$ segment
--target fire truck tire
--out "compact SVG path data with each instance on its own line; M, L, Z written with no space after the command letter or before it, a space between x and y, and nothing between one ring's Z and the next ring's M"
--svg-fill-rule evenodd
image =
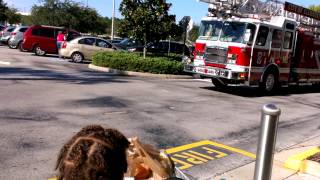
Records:
M317 89L320 89L320 83L319 82L317 83L313 83L312 86Z
M215 78L211 78L213 85L217 88L223 88L227 86L228 85L219 79Z
M275 71L271 70L268 70L264 75L263 80L260 84L259 87L264 93L271 94L275 92L279 87L279 80L278 75Z

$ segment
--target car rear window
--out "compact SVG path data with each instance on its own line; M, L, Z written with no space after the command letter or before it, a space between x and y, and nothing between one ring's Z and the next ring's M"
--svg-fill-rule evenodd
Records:
M93 38L84 38L82 39L81 39L77 42L80 44L89 45L93 46L95 42L95 39Z
M40 33L39 34L40 30L41 29L33 29L32 31L32 35L38 36Z
M112 48L112 45L106 41L100 39L96 39L96 46L106 48Z
M33 29L32 31L32 35L46 37L54 38L54 30L49 28L45 28L41 29Z
M52 29L47 28L43 29L40 29L40 36L46 37L50 37L54 38L54 30Z
M24 32L29 28L21 28L20 27L19 32Z
M8 27L7 32L12 32L15 28L9 28Z
M67 41L73 40L74 39L80 36L80 34L76 32L70 31L69 30L67 37Z

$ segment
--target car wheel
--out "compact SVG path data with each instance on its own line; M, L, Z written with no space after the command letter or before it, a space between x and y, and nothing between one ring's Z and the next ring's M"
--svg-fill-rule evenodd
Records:
M18 44L18 48L21 52L25 52L26 50L23 49L22 42L19 42Z
M265 75L264 75L262 83L261 82L259 86L260 88L263 92L268 94L272 94L278 89L279 85L278 77L275 72L271 71L268 72L267 71Z
M80 63L83 62L84 57L83 56L80 52L74 52L71 56L71 60L76 63Z
M228 85L220 80L221 79L215 78L211 78L213 85L217 88L221 89L226 87Z
M13 45L9 42L8 44L9 48L13 49L17 49L18 46L17 45Z
M35 45L34 51L37 56L44 56L46 54L45 51L44 52L38 44L36 47Z

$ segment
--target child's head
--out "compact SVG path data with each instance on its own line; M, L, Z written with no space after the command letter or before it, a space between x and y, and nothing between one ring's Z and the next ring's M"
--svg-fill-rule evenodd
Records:
M58 176L58 180L123 180L123 175L127 169L126 150L129 145L127 138L120 132L114 129L106 129L97 125L93 125L85 127L68 141L62 148L59 153L56 168L59 172Z

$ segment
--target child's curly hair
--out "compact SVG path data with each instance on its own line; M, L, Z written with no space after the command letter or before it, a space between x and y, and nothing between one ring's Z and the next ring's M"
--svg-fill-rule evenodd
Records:
M68 141L62 148L60 151L55 169L59 171L57 180L123 180L124 173L127 171L126 149L129 147L129 143L126 137L118 131L114 129L106 129L98 125L91 125L85 127Z

